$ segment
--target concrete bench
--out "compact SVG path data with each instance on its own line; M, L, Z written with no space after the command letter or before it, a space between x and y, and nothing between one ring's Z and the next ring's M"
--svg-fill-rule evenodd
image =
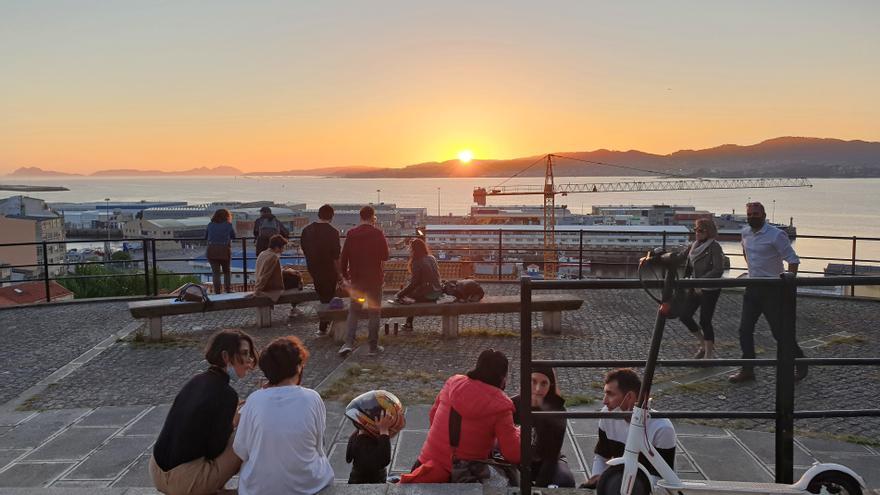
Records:
M146 337L150 340L160 340L162 336L162 317L166 316L248 308L256 308L259 327L271 327L271 310L273 305L299 303L318 300L318 294L313 290L304 290L292 289L283 292L279 299L274 302L269 298L264 296L254 296L252 292L209 295L209 302L205 304L200 302L178 301L174 299L159 299L133 302L129 303L129 309L132 317L139 319L144 318L148 319Z
M438 316L442 317L442 335L445 339L458 337L459 315L497 313L519 313L521 308L520 296L515 296L486 296L481 301L473 303L416 303L407 305L393 304L387 301L382 302L380 316L386 318L411 316L415 317ZM583 304L583 299L567 294L539 294L532 297L532 310L543 312L543 332L550 334L557 334L561 332L562 320L562 311L578 310ZM348 316L348 308L333 310L322 309L317 312L320 319L332 321L330 332L338 343L345 339L346 329L345 321ZM361 311L358 317L363 320L368 317L367 311Z

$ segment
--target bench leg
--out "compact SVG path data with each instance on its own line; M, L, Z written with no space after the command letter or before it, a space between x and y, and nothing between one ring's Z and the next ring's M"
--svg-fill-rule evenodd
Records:
M562 311L543 311L543 332L546 334L560 334L562 330Z
M328 332L336 343L343 343L345 339L347 331L347 322L343 320L343 321L332 320L330 324Z
M264 328L272 326L272 306L262 306L256 308L257 312L258 327Z
M151 317L147 319L147 340L152 341L158 341L162 340L162 317Z
M442 318L442 338L458 338L459 323L459 319L458 315L443 315Z

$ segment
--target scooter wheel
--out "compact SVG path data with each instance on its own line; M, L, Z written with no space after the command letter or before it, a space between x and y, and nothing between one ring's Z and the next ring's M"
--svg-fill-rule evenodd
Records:
M817 494L848 495L862 495L861 487L856 479L849 475L840 471L825 471L814 477L809 483L807 489L811 493Z
M624 465L616 465L610 467L602 473L599 479L596 490L598 495L620 495L620 491L623 479L624 469ZM639 469L632 490L631 495L649 495L651 492L650 484L643 472Z

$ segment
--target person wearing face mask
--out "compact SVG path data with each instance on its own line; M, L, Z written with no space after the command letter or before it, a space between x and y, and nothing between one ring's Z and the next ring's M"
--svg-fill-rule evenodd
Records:
M598 438L590 477L580 488L595 488L601 475L606 470L606 462L610 459L623 456L626 439L629 429L629 420L601 418L598 424ZM604 381L604 394L602 411L621 412L631 411L637 399L641 385L641 379L634 370L627 368L619 368L606 373ZM646 425L646 436L656 450L670 467L674 469L676 438L675 430L670 420L665 418L651 418ZM656 470L640 453L639 462L648 469L651 474L657 475Z
M169 412L154 447L150 463L150 473L157 490L168 495L194 495L214 493L223 488L227 481L239 471L242 462L233 451L232 445L237 417L238 395L229 383L244 377L253 366L256 356L252 338L239 330L223 330L212 336L204 353L210 368L190 379L177 395Z
M575 487L575 481L566 459L561 453L566 431L566 418L547 418L533 415L533 433L532 437L533 457L531 478L537 487L547 487L552 484L558 487ZM565 400L559 393L555 371L552 367L533 365L531 374L532 388L531 410L536 411L565 411ZM522 402L521 397L517 395L511 399L515 406L514 421L518 426Z
M326 426L326 412L323 401L316 391L301 386L303 370L309 356L307 349L296 336L275 338L262 352L258 364L268 381L264 388L251 394L241 412L241 418L233 446L235 452L242 460L238 493L242 495L267 494L315 494L333 482L334 472L324 451L323 439Z
M769 277L778 278L783 272L783 261L788 262L788 271L796 275L800 261L792 247L788 236L784 231L766 223L766 213L763 205L759 202L747 203L747 216L749 227L742 229L741 238L743 252L748 268L748 277ZM743 304L739 329L740 346L744 360L756 358L754 339L755 326L762 313L767 321L774 339L779 340L779 333L782 329L782 299L779 289L775 287L746 287L743 297ZM755 380L754 368L750 366L744 366L736 374L729 376L728 380L733 383L740 383ZM800 380L807 376L807 365L797 364L794 379ZM795 341L794 345L795 357L805 357L802 350Z

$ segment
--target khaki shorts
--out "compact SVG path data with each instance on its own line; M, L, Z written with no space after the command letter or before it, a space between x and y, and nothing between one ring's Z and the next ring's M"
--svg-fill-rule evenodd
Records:
M150 473L157 490L168 495L202 495L213 494L222 489L228 480L238 472L241 466L242 462L235 454L232 448L232 442L235 435L231 435L226 448L217 458L210 460L200 458L178 466L166 472L159 467L152 456L149 465Z

